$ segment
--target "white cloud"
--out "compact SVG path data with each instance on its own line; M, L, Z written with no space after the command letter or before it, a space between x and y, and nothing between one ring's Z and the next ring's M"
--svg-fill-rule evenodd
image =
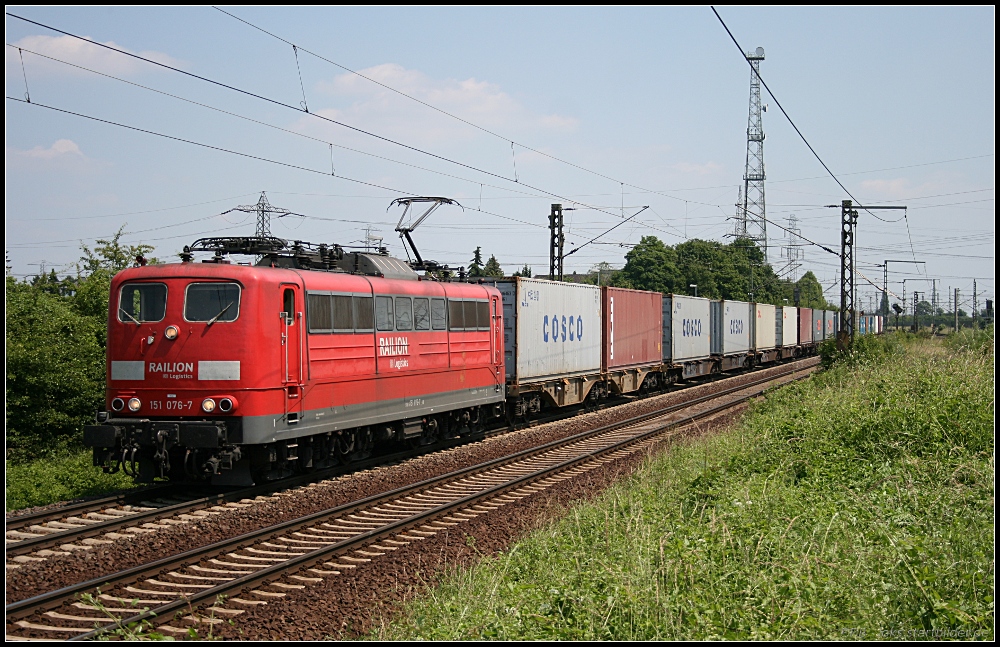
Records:
M13 149L15 154L32 159L49 160L66 155L75 156L81 159L85 159L85 157L77 144L71 140L67 139L60 139L53 143L51 147L45 148L38 146L26 151L20 151Z
M68 171L78 173L98 170L108 164L86 156L77 144L69 139L58 139L49 147L37 146L27 150L23 150L10 147L5 147L5 161L7 170L58 171Z
M29 53L34 52L116 76L131 76L157 68L150 64L70 36L50 36L38 35L25 37L12 44L27 51L23 55L25 72L30 80L33 75L55 76L60 75L84 75L88 72ZM102 43L155 61L180 68L184 63L164 53L150 50L134 52L111 41ZM21 75L21 57L16 49L7 46L5 56L6 74Z
M431 78L419 70L407 69L397 64L388 63L361 70L361 74L438 108L483 127L514 137L529 133L546 132L567 133L577 129L580 120L566 115L533 113L495 84L471 78L464 80ZM354 74L347 73L317 84L316 89L342 107L316 110L321 115L364 128L376 129L391 136L407 136L409 141L430 142L444 139L467 140L483 134L474 128L429 108L420 106L409 99ZM305 127L310 121L301 121L301 126Z
M704 164L700 164L688 162L682 162L674 164L670 168L683 173L690 173L704 176L716 173L724 168L721 165L711 161Z

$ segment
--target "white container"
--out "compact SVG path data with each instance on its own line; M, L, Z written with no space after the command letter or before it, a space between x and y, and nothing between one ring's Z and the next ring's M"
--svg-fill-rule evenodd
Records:
M663 298L663 339L664 361L675 363L708 358L711 353L711 336L710 299L676 295L670 295Z
M785 306L781 308L782 320L781 345L784 347L794 346L798 344L798 308L791 306Z
M752 335L753 309L750 303L737 301L724 300L712 302L712 354L719 355L736 355L748 352L751 347Z
M505 359L507 380L522 384L548 379L600 373L602 340L601 291L597 286L518 277L494 283L502 295L504 315Z
M774 349L776 345L776 307L772 304L754 304L755 315L754 332L755 348L757 351Z

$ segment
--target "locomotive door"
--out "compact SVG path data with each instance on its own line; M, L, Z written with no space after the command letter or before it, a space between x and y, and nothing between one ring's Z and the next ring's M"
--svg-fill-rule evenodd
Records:
M289 423L297 422L301 410L303 365L302 340L303 313L301 292L298 285L284 284L281 287L282 308L279 314L281 321L282 382L286 393L286 409Z

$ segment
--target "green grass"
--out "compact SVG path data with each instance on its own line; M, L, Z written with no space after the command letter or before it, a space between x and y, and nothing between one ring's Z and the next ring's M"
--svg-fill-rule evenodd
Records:
M113 475L104 474L101 469L92 465L92 453L89 449L23 463L6 462L6 511L11 511L86 496L97 495L117 490L134 487L131 478L120 472Z
M953 352L935 342L901 338L876 342L807 381L782 389L752 408L741 424L724 434L679 445L647 463L629 479L474 568L448 574L440 584L407 605L398 621L375 631L376 637L392 639L824 639L901 638L994 636L994 524L993 355L976 342Z

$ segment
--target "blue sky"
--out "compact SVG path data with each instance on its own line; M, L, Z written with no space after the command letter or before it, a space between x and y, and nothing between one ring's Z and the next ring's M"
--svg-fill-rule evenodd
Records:
M6 96L24 99L26 86L34 106L6 100L6 235L13 274L27 275L44 266L70 272L81 247L126 225L126 240L156 245L156 255L167 260L200 235L252 234L255 222L239 212L217 215L267 191L271 203L308 217L274 220L272 233L283 238L351 244L370 226L401 256L390 200L405 195L448 195L466 208L441 208L414 235L424 256L455 265L468 262L476 245L497 256L509 273L526 263L539 273L548 272L547 214L553 201L577 207L567 213L569 247L583 244L645 205L647 212L567 260L568 271L586 271L601 261L621 267L628 244L652 234L673 245L686 237L722 240L730 233L745 159L749 69L709 8L235 8L228 11L286 40L497 134L484 132L299 50L300 83L293 47L211 8L7 8L11 13L135 53L285 104L266 101L139 61L7 16L5 64ZM862 213L858 235L859 270L880 284L883 259L918 259L927 267L890 265L891 291L932 290L926 276L970 296L974 276L981 291L993 297L995 226L995 10L991 8L726 8L719 11L744 48L765 47L762 77L819 154L859 201L908 204L907 221L882 222ZM822 207L848 197L827 175L765 92L765 153L768 218L785 226L794 213L805 237L839 249L839 211ZM294 169L56 112L41 104L308 169ZM805 247L803 265L832 287L838 260L814 247ZM770 227L772 263L780 270L784 231ZM420 152L316 118L315 113L426 152ZM117 80L40 57L39 53L112 76ZM861 284L863 306L874 290ZM311 114L291 109L304 101Z

